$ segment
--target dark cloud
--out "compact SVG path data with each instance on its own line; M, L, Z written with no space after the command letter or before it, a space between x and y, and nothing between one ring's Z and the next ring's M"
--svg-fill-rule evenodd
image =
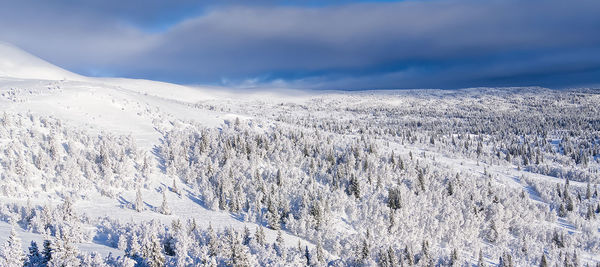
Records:
M250 5L234 1L211 2L200 5L193 1L153 1L128 2L83 0L78 2L60 1L31 8L25 4L0 10L0 36L57 64L85 74L102 74L157 79L183 83L220 83L250 85L270 84L317 88L354 89L375 88L399 88L537 85L552 87L576 86L600 83L600 15L600 1L570 0L524 1L508 0L474 1L452 0L361 3L350 3L322 6L312 4L308 6L295 2L282 6L270 5L271 1L263 1Z

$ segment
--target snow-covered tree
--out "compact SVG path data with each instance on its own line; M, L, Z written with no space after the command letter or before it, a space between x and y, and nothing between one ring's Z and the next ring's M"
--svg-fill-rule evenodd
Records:
M29 251L25 261L24 266L29 267L43 266L43 259L42 255L41 255L37 244L35 241L31 241L28 251Z
M264 246L266 242L265 239L265 235L264 230L262 226L263 225L259 225L256 229L255 234L255 239L258 244L262 246Z
M144 210L144 203L142 199L141 189L138 187L136 191L136 199L134 205L135 210L138 212L140 212Z
M148 266L153 267L160 267L164 266L165 262L165 257L163 253L162 246L158 238L154 232L153 230L150 234L149 244L145 244L147 247L147 254L145 255L146 263Z
M286 248L285 246L283 237L281 229L277 231L277 236L276 241L274 245L274 249L276 250L278 256L285 259L286 255Z
M127 248L127 239L124 234L120 234L122 235L119 235L117 246L118 249L121 250L125 251Z
M163 198L161 206L159 210L160 213L166 215L170 215L171 213L170 209L169 209L167 201L166 194L165 190L163 190L162 195Z
M79 251L75 243L77 237L73 235L73 233L68 227L63 228L59 229L57 236L51 243L51 257L48 263L49 266L78 266L81 262L79 258Z
M13 226L7 240L4 244L0 255L1 265L9 267L19 267L23 266L25 258L23 251L21 240L17 235L17 234Z

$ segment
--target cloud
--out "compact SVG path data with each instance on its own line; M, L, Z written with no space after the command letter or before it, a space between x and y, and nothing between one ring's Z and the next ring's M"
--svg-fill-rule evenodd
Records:
M600 2L583 0L567 1L550 0L542 1L493 0L489 1L449 0L361 3L350 3L322 6L295 4L277 7L267 0L250 6L233 0L201 7L192 1L176 1L174 5L166 5L159 1L121 5L116 1L99 1L83 0L76 6L69 6L66 1L40 7L44 12L16 6L18 12L0 11L0 35L53 62L84 74L107 72L122 76L148 78L183 83L237 83L268 84L274 82L299 87L345 89L374 88L411 88L426 87L447 88L477 86L532 85L559 87L599 83L600 56L600 19L595 12L600 9Z

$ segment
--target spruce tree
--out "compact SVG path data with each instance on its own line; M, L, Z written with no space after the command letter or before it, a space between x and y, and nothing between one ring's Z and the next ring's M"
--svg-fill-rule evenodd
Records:
M245 225L244 228L243 240L243 244L247 246L250 242L251 240L251 236L249 228Z
M176 264L178 267L189 266L192 260L189 254L191 250L190 246L191 242L190 237L183 231L178 231L175 235L175 240L174 238L175 244L174 243L176 259Z
M594 217L595 219L595 213L594 213L591 205L589 205L588 208L586 215L586 219L589 220L593 219Z
M390 245L387 250L383 255L386 259L388 266L397 266L398 262L394 251Z
M318 264L316 265L324 265L325 263L325 255L322 243L320 236L317 241L316 252L316 259Z
M65 198L63 203L62 206L63 220L66 222L70 222L74 221L77 216L74 210L73 205L73 204L70 198L66 197L68 198Z
M148 258L146 259L148 267L160 267L164 266L165 262L165 257L163 253L161 244L155 232L151 233L149 248L149 255L147 255Z
M140 187L138 187L136 193L136 198L135 202L134 207L137 212L140 212L144 210L144 203L142 199L142 196Z
M480 267L486 267L486 265L483 257L483 253L480 249L478 258L478 262L477 266Z
M277 236L275 245L274 247L276 251L278 256L285 259L286 255L286 250L282 233L281 229L277 231Z
M10 267L20 267L24 265L25 256L22 250L22 246L21 239L17 235L15 229L13 227L8 238L3 247L0 256L1 261L3 266Z
M219 250L219 241L217 238L217 236L214 231L210 222L207 230L207 234L206 238L209 239L205 242L208 244L208 248L209 256L214 257L218 256Z
M167 202L166 193L165 191L167 190L163 190L162 194L163 198L162 203L160 209L160 213L166 215L170 215L171 213L170 209L169 208Z
M490 228L488 229L487 236L487 241L494 243L496 242L499 236L496 224L494 220L492 219L490 224Z
M142 247L141 246L138 240L137 234L136 233L132 233L130 240L129 250L127 251L127 255L129 255L131 257L135 257L140 255Z
M460 266L458 255L458 251L455 247L452 251L451 257L450 260L450 266Z
M31 241L29 249L28 248L29 253L25 262L24 266L27 267L32 267L43 266L43 258L39 251L38 245L35 241Z
M243 245L241 239L236 231L232 229L227 229L227 235L229 246L228 257L229 255L229 265L236 267L247 267L252 266L249 252L246 246Z
M559 207L558 214L559 217L566 217L567 215L567 211L564 204L562 202Z
M400 190L399 188L392 188L388 189L388 207L389 207L394 210L400 209L402 206L402 202Z
M365 239L363 239L362 245L360 245L357 252L358 252L358 254L356 258L360 261L359 262L364 264L365 263L370 259L370 246L368 241L365 237Z
M557 187L557 191L556 189L558 197L562 198L562 191L560 187L560 185L558 182L556 185Z
M419 170L417 180L418 178L418 183L420 188L424 193L425 189L425 178L422 170Z
M276 179L276 183L278 186L282 186L283 184L283 180L282 176L281 171L280 169L277 170Z
M278 230L280 229L280 220L281 220L277 203L276 203L274 198L270 197L269 198L267 205L267 219L268 225L271 229Z
M410 266L414 265L414 263L415 257L413 252L411 248L407 245L405 248L405 249L404 253L407 259L407 264Z
M52 248L53 246L50 240L49 239L45 239L43 245L42 258L42 262L44 266L48 266L47 265L50 261L52 258L53 250Z
M172 192L178 195L180 195L180 193L179 189L177 185L176 178L173 178L172 188Z
M427 260L430 258L429 251L429 242L427 240L423 240L422 243L422 250L421 255L422 253L422 259Z
M69 234L62 230L58 238L54 240L51 260L49 262L49 266L77 266L81 264L79 257L78 259L79 252L77 248L73 242L72 238Z
M348 187L348 194L351 195L355 196L358 200L360 197L361 191L360 184L356 176L357 175L352 174L350 180Z
M118 239L117 246L118 249L121 250L125 251L127 248L127 239L124 234L120 234Z
M383 267L389 267L393 265L390 263L386 253L385 250L382 249L378 254L378 266Z
M309 251L308 246L305 246L304 255L307 267L308 266L311 264L311 256Z
M264 246L266 242L265 239L265 234L262 225L259 225L256 230L255 233L255 239L258 244L262 246Z
M548 267L549 265L546 258L545 254L542 254L542 256L540 262L540 267Z
M574 209L574 202L572 198L573 197L571 197L567 195L566 202L567 202L566 207L567 211L573 211Z
M452 196L454 193L454 189L453 182L451 181L448 182L447 191L449 196Z

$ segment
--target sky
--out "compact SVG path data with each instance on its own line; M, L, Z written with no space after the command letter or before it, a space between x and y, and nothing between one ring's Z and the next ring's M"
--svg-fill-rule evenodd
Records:
M238 87L278 87L355 90L363 89L450 88L493 86L540 86L552 88L597 87L600 83L600 0L425 0L421 1L295 0L281 1L189 0L50 0L46 1L32 0L10 1L0 0L0 41L8 42L63 68L83 75L139 78L186 84L205 84Z

